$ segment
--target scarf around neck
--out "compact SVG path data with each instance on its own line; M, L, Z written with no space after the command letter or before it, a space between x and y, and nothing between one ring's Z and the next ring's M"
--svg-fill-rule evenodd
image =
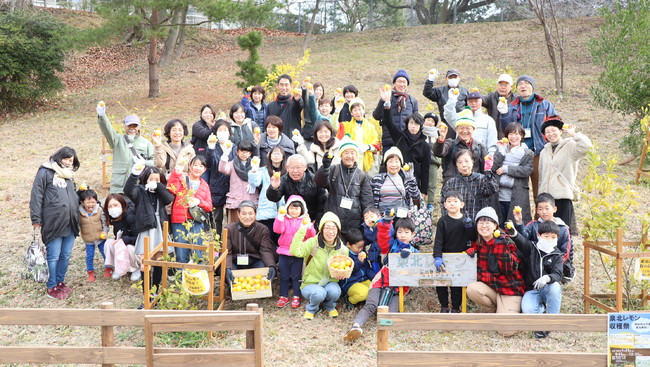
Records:
M407 100L409 96L405 93L401 93L394 90L393 89L393 94L397 97L396 104L396 108L397 112L400 112L406 108L406 100Z
M248 182L248 172L250 171L251 167L251 161L252 157L248 159L245 163L242 161L237 157L233 160L233 167L239 178L245 182Z
M55 172L53 178L53 185L57 187L64 188L67 186L66 179L73 179L74 173L70 168L64 168L54 161L50 161L42 164L43 167L51 169Z

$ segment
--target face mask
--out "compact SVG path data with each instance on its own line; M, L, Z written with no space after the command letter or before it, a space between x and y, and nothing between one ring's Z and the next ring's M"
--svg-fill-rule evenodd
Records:
M545 253L550 253L553 251L557 244L557 240L544 240L546 239L539 238L537 244L537 248L541 251Z
M458 87L459 83L459 78L455 78L451 79L448 79L448 86L452 88L454 88Z
M216 133L217 139L221 142L223 142L229 139L229 135L228 131L220 131Z
M432 137L434 137L438 134L436 134L437 128L434 126L422 126L422 131L425 136Z
M108 211L109 215L113 218L117 218L121 216L122 214L122 208L118 207L114 207L116 208L110 208Z

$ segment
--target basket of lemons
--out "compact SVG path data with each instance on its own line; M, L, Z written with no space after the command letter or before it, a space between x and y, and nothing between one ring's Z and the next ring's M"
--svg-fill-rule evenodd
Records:
M349 278L352 272L354 265L353 261L350 257L343 255L334 255L328 259L327 263L331 276L338 279L344 279Z

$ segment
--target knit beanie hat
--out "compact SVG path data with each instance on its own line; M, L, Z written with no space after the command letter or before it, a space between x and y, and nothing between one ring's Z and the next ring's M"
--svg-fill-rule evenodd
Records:
M343 152L346 150L350 149L354 149L357 154L359 154L358 147L357 143L351 139L349 135L346 134L341 140L340 142L339 151L339 155L342 156Z
M482 209L476 214L475 220L477 223L479 219L483 217L486 217L492 220L498 225L498 216L496 212L493 208L488 206Z
M340 233L341 226L340 221L338 217L335 213L328 211L323 216L320 220L318 227L319 231L320 232L321 232L323 227L326 222L333 222L336 226Z
M400 77L404 77L407 81L407 85L410 85L410 79L406 71L402 69L401 69L397 71L393 78L393 83Z
M141 125L139 117L137 115L131 114L132 115L127 115L124 119L124 124L125 126L134 125L140 126Z
M365 104L361 98L357 97L354 97L349 103L349 108L351 112L352 110L352 108L356 105L361 105L364 110L365 110Z
M456 122L456 128L459 126L466 125L475 128L475 123L473 113L470 107L466 106L462 111L458 113L458 118Z
M383 162L385 164L387 160L391 155L395 155L399 158L400 162L400 166L404 164L403 156L400 150L400 149L395 146L393 146L384 153Z
M424 120L428 119L426 118L431 118L433 119L435 124L437 125L439 121L439 117L434 113L433 112L429 112L424 115Z
M521 75L517 80L516 84L519 84L520 81L525 81L531 84L533 88L534 91L535 89L535 82L534 78L528 75Z

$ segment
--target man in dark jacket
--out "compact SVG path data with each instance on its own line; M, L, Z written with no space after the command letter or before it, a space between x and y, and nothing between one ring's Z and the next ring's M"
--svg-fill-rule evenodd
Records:
M533 190L533 197L537 197L539 176L538 174L539 156L546 143L541 127L546 117L557 114L552 104L534 92L535 88L535 81L531 76L523 75L517 79L516 85L518 96L512 103L508 104L508 112L501 115L501 125L502 131L509 123L516 122L523 126L525 133L524 143L536 153L533 162L533 171L530 177Z
M492 117L496 124L498 135L498 139L504 138L503 129L501 125L501 113L507 113L508 108L508 104L513 102L516 96L512 91L512 86L513 82L512 77L508 74L501 74L498 79L498 83L497 90L489 93L482 97L482 106L486 108L489 116ZM500 99L505 97L505 100Z
M307 90L301 89L299 94L292 91L292 79L288 74L284 74L278 77L276 86L277 96L275 101L270 102L267 106L267 117L272 115L280 117L284 125L284 130L289 134L296 129L300 130L305 140L311 141L313 133L313 123L303 129L301 126L301 113L304 107L304 101L303 97Z
M466 99L468 92L464 87L459 86L460 80L460 73L455 69L451 69L446 72L446 85L437 87L433 87L436 78L438 74L438 69L431 69L429 72L427 81L425 83L423 94L424 96L437 104L440 116L442 117L443 122L447 123L443 116L444 106L448 100L449 90L453 88L457 88L459 93L456 105L456 111L459 112L466 106ZM448 135L449 138L455 138L456 134L454 130L450 128Z
M391 94L389 103L393 121L400 132L407 126L405 120L413 114L418 112L418 101L407 93L407 89L410 84L410 79L406 71L400 69L393 77L393 88ZM393 139L385 127L382 134L382 151L385 152L395 144ZM383 121L384 117L384 105L388 102L381 98L378 103L373 113L373 118L379 121Z
M313 174L307 170L307 165L303 156L299 154L294 154L287 159L287 173L281 177L271 177L271 183L267 191L267 199L274 202L279 202L283 197L285 201L292 195L300 195L306 203L309 216L318 223L324 212L325 205L327 198L327 192L322 188L316 185Z
M369 176L362 170L357 167L357 157L359 153L356 143L346 136L341 141L339 152L342 164L331 166L332 157L327 155L323 157L323 163L315 175L315 181L317 185L328 190L329 194L325 209L334 213L341 219L342 233L352 228L360 228L364 211L369 207L373 207L373 199Z

